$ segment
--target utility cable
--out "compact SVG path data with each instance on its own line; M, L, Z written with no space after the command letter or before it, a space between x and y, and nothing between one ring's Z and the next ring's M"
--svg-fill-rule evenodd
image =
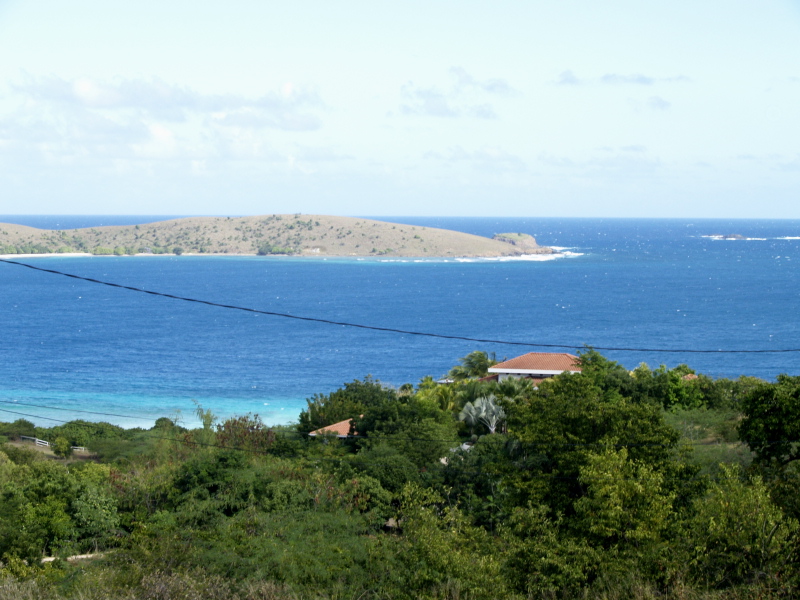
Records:
M800 352L800 348L792 349L732 350L719 349L715 350L612 347L525 342L478 338L384 327L276 312L220 303L170 294L81 276L56 270L47 269L16 261L0 259L3 263L25 267L34 270L63 276L96 284L177 300L201 304L214 307L316 323L407 335L482 343L532 347L583 350L589 348L606 351L618 351L648 353L737 354L796 353Z
M139 420L143 417L139 416L125 415L94 411L71 408L59 407L21 402L8 400L0 400L0 404L11 404L17 406L22 406L40 408L44 409L65 411L81 413L93 415L105 416Z

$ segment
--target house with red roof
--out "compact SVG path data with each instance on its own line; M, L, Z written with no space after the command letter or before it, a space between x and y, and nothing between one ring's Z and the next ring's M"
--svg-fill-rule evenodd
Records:
M331 424L308 433L309 436L314 437L318 435L335 435L339 438L346 438L350 437L350 433L353 423L353 419L347 419L345 420ZM357 435L354 431L352 435Z
M498 382L510 378L524 378L531 379L537 384L546 379L565 372L580 373L581 369L578 356L566 353L548 353L532 352L497 364L489 368L490 377L497 377Z

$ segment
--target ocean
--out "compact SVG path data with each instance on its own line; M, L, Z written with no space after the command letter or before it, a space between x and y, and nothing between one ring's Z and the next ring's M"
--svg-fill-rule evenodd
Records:
M751 375L771 380L781 373L800 374L800 353L736 353L729 350L790 350L800 348L800 220L693 220L380 217L385 220L491 236L503 232L530 232L541 244L563 249L560 258L510 259L438 259L161 256L133 257L49 257L19 259L25 263L116 283L215 302L306 317L455 336L564 347L521 346L453 340L376 331L248 313L132 292L0 263L0 420L28 419L44 426L79 418L147 428L162 415L194 427L196 404L223 418L237 414L256 413L268 424L291 423L315 393L329 393L347 381L370 376L394 387L429 375L439 378L463 356L478 348L507 359L529 351L570 351L583 346L626 349L601 351L631 370L644 361L651 366L684 364L713 377ZM170 216L1 216L0 221L46 228L68 228L153 222ZM713 237L737 234L738 240Z

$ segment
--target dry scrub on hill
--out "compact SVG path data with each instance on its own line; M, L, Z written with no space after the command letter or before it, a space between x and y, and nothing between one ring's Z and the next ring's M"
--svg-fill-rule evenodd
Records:
M487 238L454 231L347 217L294 214L234 218L228 217L193 217L133 226L114 226L56 231L0 223L0 253L31 253L86 252L95 254L182 253L217 254L289 254L321 256L491 257L551 253L551 249L537 245L531 236L525 236L526 243Z

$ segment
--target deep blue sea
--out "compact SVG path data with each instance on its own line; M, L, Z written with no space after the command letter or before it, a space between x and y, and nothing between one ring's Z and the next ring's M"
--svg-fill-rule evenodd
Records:
M319 259L283 257L50 257L21 259L30 264L132 286L238 306L385 327L498 340L576 346L694 350L768 350L800 348L800 220L709 220L445 218L381 217L385 220L452 229L488 236L502 232L530 232L542 244L567 249L566 256L550 260ZM194 426L194 400L221 417L256 412L269 424L294 421L308 398L369 374L387 384L417 383L424 375L440 376L471 350L482 349L509 358L532 350L568 350L486 344L386 333L244 313L121 290L0 263L0 411L0 421L25 417L45 426L72 419L105 420L125 426L149 426L160 416L176 417ZM800 353L765 354L602 351L628 368L684 363L715 378L745 374L771 379L780 373L800 374ZM153 222L168 216L0 216L0 220L48 229ZM738 233L747 240L721 240L703 236ZM115 414L104 417L78 410Z

